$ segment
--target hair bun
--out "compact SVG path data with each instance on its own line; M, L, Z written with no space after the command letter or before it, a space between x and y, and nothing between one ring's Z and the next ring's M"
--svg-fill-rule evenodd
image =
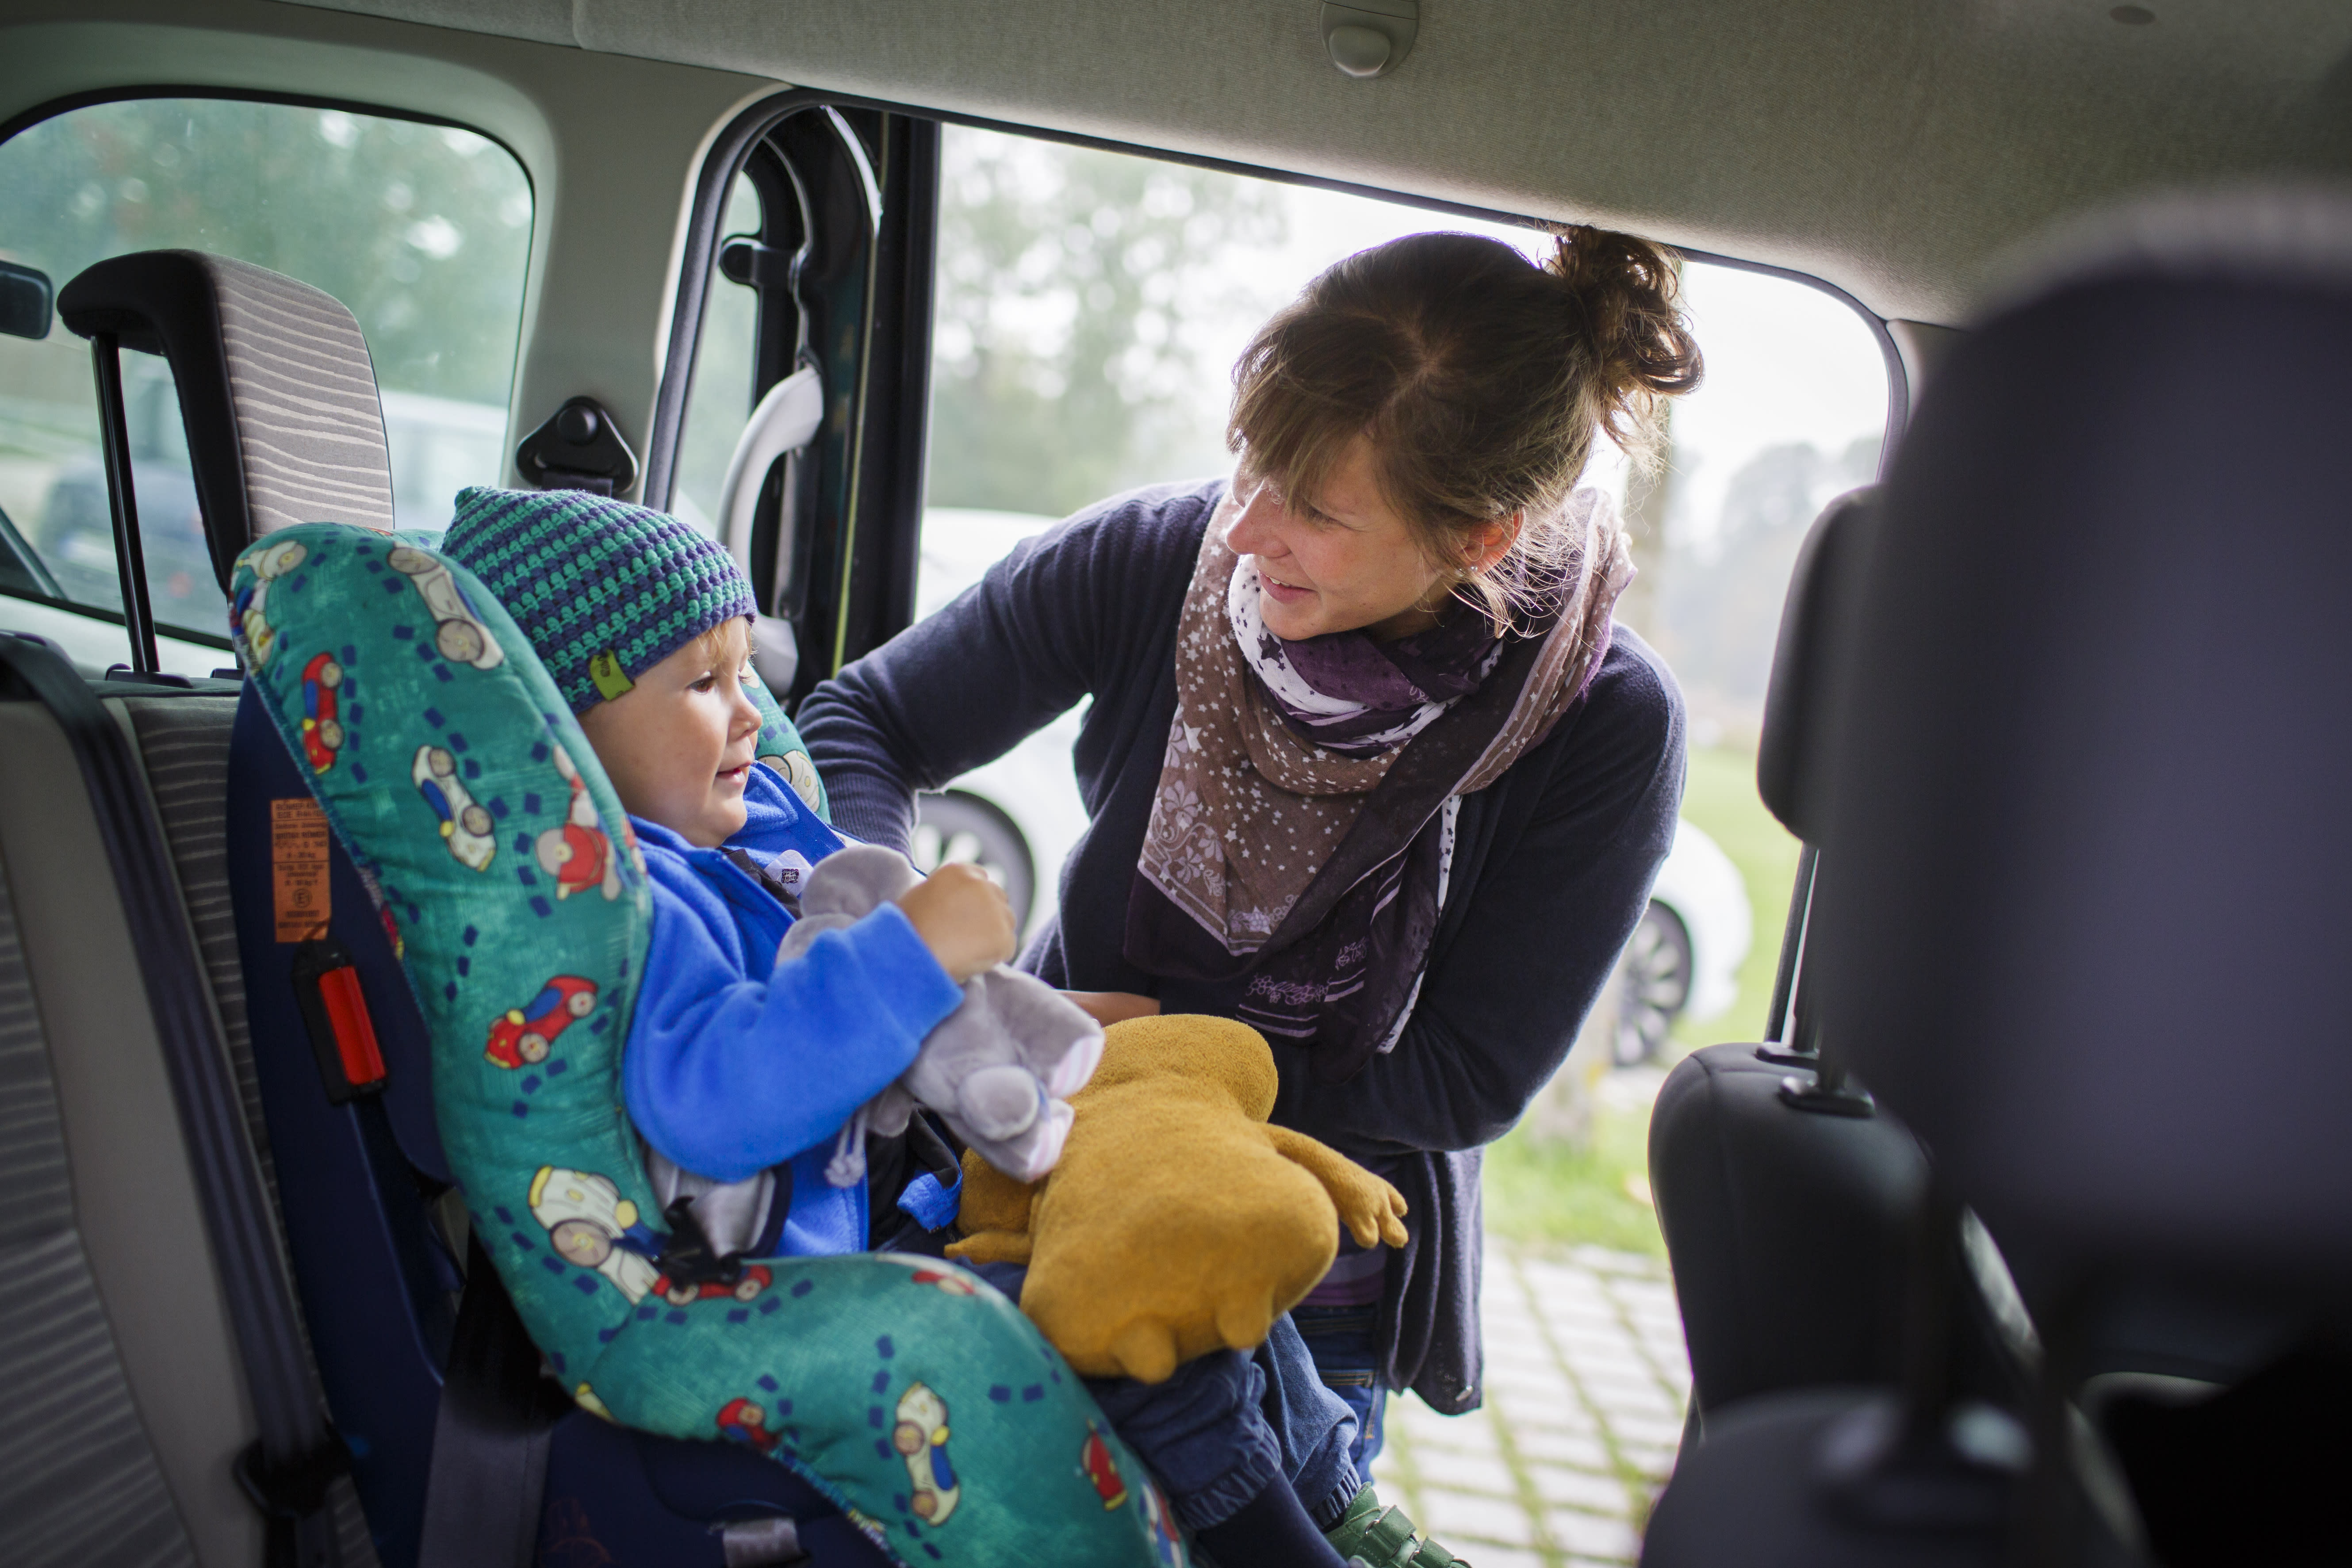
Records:
M1660 246L1636 236L1588 225L1567 225L1557 233L1553 253L1543 268L1559 279L1581 316L1611 409L1603 419L1613 440L1631 450L1645 450L1654 444L1653 427L1659 400L1694 391L1704 377L1703 356L1681 308L1679 262Z

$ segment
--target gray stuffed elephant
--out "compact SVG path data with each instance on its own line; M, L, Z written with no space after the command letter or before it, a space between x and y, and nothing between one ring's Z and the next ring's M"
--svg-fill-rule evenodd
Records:
M891 1136L903 1132L918 1105L939 1113L952 1131L992 1166L1019 1182L1034 1181L1057 1161L1074 1116L1066 1098L1087 1082L1101 1055L1104 1033L1091 1017L1034 977L1000 965L966 983L962 1005L927 1037L918 1057L898 1080L862 1108L828 1177L845 1186L863 1178L863 1130ZM780 946L779 960L802 954L824 931L844 927L915 886L919 878L903 856L877 845L853 844L822 860L801 880L801 915Z

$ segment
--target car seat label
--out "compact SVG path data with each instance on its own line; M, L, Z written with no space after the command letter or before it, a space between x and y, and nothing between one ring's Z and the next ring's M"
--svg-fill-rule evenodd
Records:
M293 944L327 936L331 909L329 876L329 828L322 809L313 798L306 797L271 800L271 830L276 943Z

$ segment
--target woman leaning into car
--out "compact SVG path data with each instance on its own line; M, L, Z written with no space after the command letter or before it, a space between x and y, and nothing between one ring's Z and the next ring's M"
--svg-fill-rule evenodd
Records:
M1271 1042L1282 1085L1273 1120L1326 1141L1388 1176L1410 1202L1406 1248L1343 1254L1294 1320L1323 1380L1358 1412L1360 1469L1379 1451L1381 1391L1410 1387L1447 1414L1479 1403L1480 1148L1509 1128L1562 1061L1638 918L1672 839L1685 769L1680 695L1657 656L1611 616L1633 570L1609 500L1574 485L1601 435L1645 455L1659 399L1696 385L1701 358L1677 307L1674 265L1646 241L1580 226L1538 267L1502 243L1460 235L1418 235L1357 255L1328 270L1260 330L1235 369L1233 479L1151 488L1108 499L1014 549L971 591L814 691L799 716L843 829L903 846L916 789L940 788L1090 697L1074 761L1092 823L1062 870L1059 915L1022 961L1108 1020L1153 1011L1216 1013L1251 1024Z

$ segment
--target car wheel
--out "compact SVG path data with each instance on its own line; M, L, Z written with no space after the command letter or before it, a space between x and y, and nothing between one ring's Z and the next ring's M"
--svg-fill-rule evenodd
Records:
M436 647L444 658L453 663L470 664L482 653L486 644L482 633L469 622L453 619L438 622L436 634Z
M1615 1056L1619 1065L1630 1065L1654 1059L1664 1046L1674 1022L1689 1000L1693 977L1693 960L1689 935L1681 918L1667 904L1651 902L1628 942L1621 964L1622 986Z
M972 795L954 791L918 797L917 821L908 852L916 867L927 875L944 864L959 862L975 863L1004 890L1018 929L1025 928L1034 900L1034 868L1026 841L1011 821L994 807Z

